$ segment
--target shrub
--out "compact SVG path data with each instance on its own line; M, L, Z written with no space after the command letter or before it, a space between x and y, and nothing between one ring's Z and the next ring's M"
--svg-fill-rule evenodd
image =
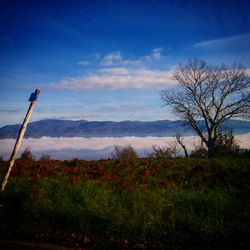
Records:
M239 152L239 156L243 158L250 158L250 149L240 149Z
M153 151L149 156L153 158L157 158L161 159L165 158L166 159L170 158L174 158L176 157L179 150L178 149L176 144L171 144L171 145L163 147L162 147L155 145L152 146Z
M216 142L215 152L215 156L230 156L230 157L239 155L239 146L233 134L233 131L231 130L227 130L229 131L220 132L218 135Z
M241 152L242 152L234 135L232 130L220 130L218 133L215 143L214 149L213 152L213 157L236 157L240 156ZM206 158L208 155L208 151L206 147L205 148L201 142L201 145L197 146L191 153L191 157L195 157Z
M20 157L20 159L25 160L34 160L35 158L31 152L31 149L29 148L25 148L25 149L22 153Z
M132 146L131 145L123 146L116 145L115 147L114 145L114 151L112 153L112 158L118 160L124 160L122 161L129 160L134 160L138 158L138 156L136 152Z
M42 161L50 161L51 160L51 156L48 154L43 154L40 159Z
M207 156L207 152L208 152L206 148L202 146L198 147L195 148L195 149L191 151L190 157L202 158L206 158Z

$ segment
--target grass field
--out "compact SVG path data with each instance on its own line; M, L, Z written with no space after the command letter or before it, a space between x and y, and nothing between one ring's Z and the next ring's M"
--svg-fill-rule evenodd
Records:
M0 196L0 239L24 240L34 242L46 242L86 249L249 249L250 223L250 162L246 159L227 159L213 160L191 159L137 159L129 161L110 160L88 161L74 159L70 161L44 160L18 160L15 165L10 180L6 189ZM6 168L6 162L1 162L0 169L2 177Z

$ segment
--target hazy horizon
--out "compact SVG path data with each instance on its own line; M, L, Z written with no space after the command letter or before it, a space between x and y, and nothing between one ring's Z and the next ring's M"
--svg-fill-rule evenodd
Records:
M34 156L38 159L45 154L49 154L52 159L56 159L67 160L75 158L90 160L106 159L111 157L111 153L113 150L115 145L125 146L130 145L137 151L140 156L145 156L152 151L152 146L155 145L162 147L167 146L175 141L175 137L170 136L166 137L160 137L150 136L144 137L126 136L124 137L92 137L88 138L84 137L66 137L54 138L50 137L34 138L24 138L17 155L18 158L25 149L25 148L29 148ZM0 139L0 154L5 160L9 160L11 153L16 139ZM184 136L184 142L189 152L190 151L200 144L200 139L196 136ZM240 135L235 135L236 139L241 148L250 148L250 133Z

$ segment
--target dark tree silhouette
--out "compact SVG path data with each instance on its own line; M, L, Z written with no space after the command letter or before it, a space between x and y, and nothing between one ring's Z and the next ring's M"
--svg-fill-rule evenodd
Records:
M176 137L176 140L180 145L184 151L186 159L187 157L188 159L188 153L186 147L184 143L184 138L179 134L178 134L174 137Z
M197 59L193 59L184 64L180 64L174 72L173 75L173 79L177 81L178 85L173 88L161 91L161 98L165 105L170 106L175 114L182 119L188 122L205 144L208 150L208 157L214 156L217 138L222 125L226 121L234 117L242 117L249 118L250 102L250 80L246 73L244 67L239 64L235 64L231 67L224 65L210 65L203 61Z

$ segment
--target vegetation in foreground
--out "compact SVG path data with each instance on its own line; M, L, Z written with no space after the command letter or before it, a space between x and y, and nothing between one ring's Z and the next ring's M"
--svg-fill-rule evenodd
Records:
M18 160L15 165L10 180L6 189L0 196L0 238L47 242L87 249L249 249L250 217L250 185L249 181L250 163L247 159L224 159L217 160L195 159L141 159L133 158L129 160L123 159L92 161L77 160L65 161L52 160L45 156L42 160L36 161L28 157L27 159ZM0 167L2 177L6 166L6 162L2 161Z

